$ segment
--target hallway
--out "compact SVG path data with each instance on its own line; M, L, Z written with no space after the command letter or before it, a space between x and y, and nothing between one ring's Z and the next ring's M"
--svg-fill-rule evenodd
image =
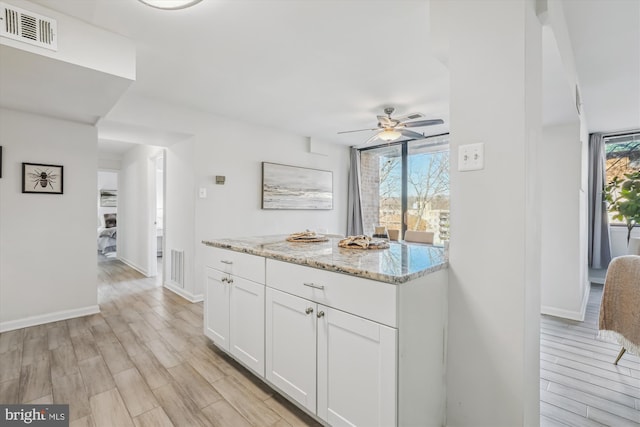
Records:
M98 264L98 296L102 313L8 332L0 334L0 403L70 403L70 426L252 426L305 426L318 424L255 378L245 369L213 347L202 334L202 303L192 304L160 286L159 279L145 277L117 260L104 258Z

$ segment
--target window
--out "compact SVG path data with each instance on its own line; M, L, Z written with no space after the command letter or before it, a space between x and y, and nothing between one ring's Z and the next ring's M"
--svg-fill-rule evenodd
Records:
M365 234L372 234L375 226L385 226L389 229L407 230L434 231L434 243L440 244L449 239L449 152L448 135L369 148L361 150L361 188L364 228Z
M633 133L617 136L605 137L606 163L606 183L610 182L616 177L624 181L626 174L640 171L640 133ZM626 225L619 221L613 219L613 214L609 211L609 220L612 225Z

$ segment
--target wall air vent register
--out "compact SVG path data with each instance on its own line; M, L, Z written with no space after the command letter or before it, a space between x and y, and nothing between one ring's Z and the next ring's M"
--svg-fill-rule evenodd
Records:
M57 20L0 2L0 37L4 37L16 40L52 50L57 51Z

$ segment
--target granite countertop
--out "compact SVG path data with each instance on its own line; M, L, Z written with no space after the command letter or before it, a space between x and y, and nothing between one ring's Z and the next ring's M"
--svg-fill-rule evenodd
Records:
M240 238L227 238L201 241L206 245L298 264L393 284L401 284L448 267L447 256L443 247L423 244L398 242L391 242L388 249L365 250L341 248L337 246L340 238L334 237L327 242L304 243L286 241L286 235L274 235Z

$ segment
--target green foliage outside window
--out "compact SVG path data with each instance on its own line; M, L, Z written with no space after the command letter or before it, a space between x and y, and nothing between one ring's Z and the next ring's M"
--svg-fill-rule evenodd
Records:
M617 175L609 182L605 188L605 196L609 206L609 211L615 214L613 216L614 219L625 223L628 230L627 239L627 243L629 242L632 230L635 226L640 225L640 171L624 174L624 179Z

